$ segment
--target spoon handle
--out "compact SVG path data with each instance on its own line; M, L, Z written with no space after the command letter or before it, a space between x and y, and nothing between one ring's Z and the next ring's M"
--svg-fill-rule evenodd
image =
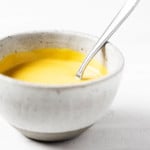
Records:
M94 47L93 47L92 51L90 51L86 58L85 58L78 71L77 72L76 76L80 78L81 80L84 72L84 71L89 63L92 59L103 46L110 38L121 25L127 18L131 13L137 5L140 0L128 0L125 4L119 11L108 26L105 30L104 32L98 40Z

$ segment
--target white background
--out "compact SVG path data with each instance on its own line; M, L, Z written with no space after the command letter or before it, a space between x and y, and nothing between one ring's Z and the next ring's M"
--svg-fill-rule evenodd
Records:
M150 149L150 66L150 0L141 0L140 4L131 16L110 40L113 43L123 52L126 62L122 81L118 93L110 110L104 118L82 135L70 141L59 143L40 143L29 140L23 136L10 126L0 117L0 150L20 149L23 150L65 150L63 149L72 150L109 150L116 149L114 150L123 149L127 150L134 149ZM56 29L59 30L70 30L82 32L100 36L103 31L111 19L124 2L124 0L48 0L23 0L25 1L17 0L0 0L0 38L6 36L16 33L29 31L50 30Z

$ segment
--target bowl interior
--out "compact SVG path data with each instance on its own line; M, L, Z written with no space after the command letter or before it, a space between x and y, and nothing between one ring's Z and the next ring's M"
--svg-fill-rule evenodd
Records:
M53 31L51 32L44 32L34 33L16 34L18 35L9 36L1 40L0 41L0 59L11 53L16 52L25 51L29 51L34 49L50 47L65 48L69 48L87 53L92 49L98 38L86 34L70 32L59 32ZM105 47L94 57L102 64L106 66L110 75L116 72L122 68L124 61L123 57L119 50L114 46L110 43L106 43Z

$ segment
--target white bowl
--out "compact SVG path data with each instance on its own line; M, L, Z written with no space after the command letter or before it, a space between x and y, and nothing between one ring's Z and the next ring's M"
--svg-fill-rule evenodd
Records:
M72 85L62 85L58 86L34 84L20 81L0 74L0 112L7 121L13 126L26 136L33 139L37 140L46 141L55 141L68 139L73 137L79 134L92 125L107 111L113 100L117 91L120 80L121 74L124 64L124 59L122 55L118 49L108 42L105 47L96 57L101 63L105 63L108 69L109 74L104 77L98 79L83 83ZM80 33L69 32L59 31L53 31L49 32L27 33L10 36L0 40L0 59L12 52L28 51L34 49L38 48L51 47L65 47L74 49L88 53L87 52L92 49L93 46L97 40L97 38L86 34Z

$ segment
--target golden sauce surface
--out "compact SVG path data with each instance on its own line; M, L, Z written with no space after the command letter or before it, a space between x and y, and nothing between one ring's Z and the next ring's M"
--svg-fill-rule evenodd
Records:
M98 61L94 60L90 63L85 71L84 75L82 80L79 80L75 75L82 62L85 57L85 54L71 49L65 48L46 48L42 49L39 49L30 51L14 53L7 56L3 59L0 62L0 73L13 78L16 79L20 80L34 83L49 84L71 84L83 82L101 77L107 74L107 69L101 64Z

